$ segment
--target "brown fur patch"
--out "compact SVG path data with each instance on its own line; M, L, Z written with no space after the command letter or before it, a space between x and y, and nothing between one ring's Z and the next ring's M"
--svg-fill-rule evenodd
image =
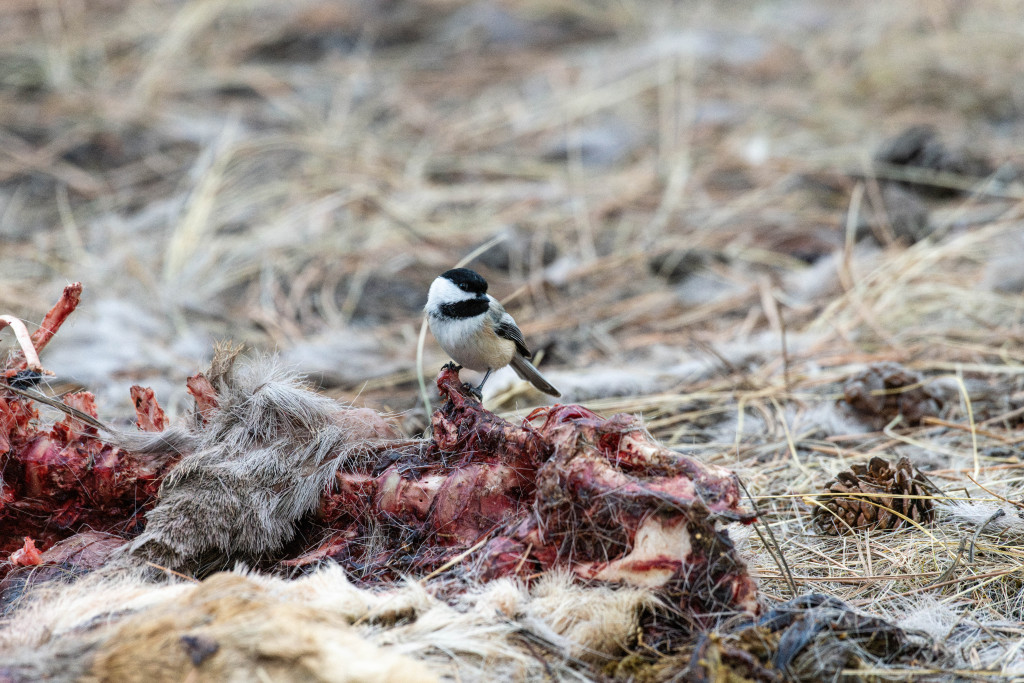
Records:
M96 655L88 681L117 681L125 683L153 683L157 681L339 681L433 681L438 679L425 666L376 646L360 637L338 613L315 606L286 601L284 597L250 579L225 573L217 574L198 585L182 602L168 602L125 619L112 637L107 640Z

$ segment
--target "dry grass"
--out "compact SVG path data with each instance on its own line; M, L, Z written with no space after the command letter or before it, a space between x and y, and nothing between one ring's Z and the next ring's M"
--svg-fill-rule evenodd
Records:
M408 430L421 429L414 364L420 308L430 279L481 243L503 232L510 237L476 262L540 350L554 383L596 410L642 412L655 437L739 471L764 511L800 588L824 592L912 627L925 625L948 653L946 663L979 676L1024 675L1021 641L1024 525L1015 511L1021 485L1022 304L1024 119L1024 3L791 3L478 2L451 0L381 3L94 0L14 0L0 6L0 310L36 320L64 281L83 280L89 302L111 297L154 318L134 331L135 314L90 323L99 339L68 336L75 360L54 369L73 381L120 339L160 351L127 356L91 388L116 387L136 381L179 380L204 363L195 349L220 336L285 350L299 367L321 375L331 394L406 413ZM820 536L808 523L809 497L837 471L873 455L907 455L943 485L945 506L934 526L838 538ZM893 239L897 212L884 201L884 180L908 171L870 165L880 141L916 122L933 124L951 147L965 145L999 169L987 179L927 173L926 183L969 191L946 197L920 196L928 237L911 245ZM876 360L897 360L953 392L940 422L871 429L836 405L849 374ZM788 598L790 590L756 536L744 544L768 600ZM490 400L507 411L524 408L536 398L513 386ZM427 373L444 359L428 342ZM999 506L1010 514L977 531ZM965 538L973 560L955 559Z

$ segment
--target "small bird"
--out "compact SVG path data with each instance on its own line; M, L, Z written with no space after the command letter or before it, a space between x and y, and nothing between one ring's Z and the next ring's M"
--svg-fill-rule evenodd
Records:
M497 300L487 294L488 284L482 276L469 268L455 268L442 273L430 286L425 310L432 333L444 351L459 364L469 369L487 372L475 392L479 395L491 372L508 365L522 378L544 393L557 397L561 395L530 362L532 355L518 326Z

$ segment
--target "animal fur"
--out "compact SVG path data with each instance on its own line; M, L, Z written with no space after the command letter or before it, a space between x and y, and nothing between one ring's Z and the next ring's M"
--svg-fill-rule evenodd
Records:
M168 449L187 453L163 481L157 506L147 515L146 530L127 546L122 560L130 564L149 563L192 574L198 561L211 569L229 567L233 561L255 562L279 549L293 537L297 520L315 507L339 468L355 466L368 447L394 435L389 425L374 411L351 408L304 388L297 378L264 358L213 374L218 409L196 414L186 424L155 433L124 435L121 443L136 452L156 452Z
M560 678L575 677L621 653L632 644L640 613L657 604L651 593L641 588L578 585L567 573L551 572L530 588L509 578L461 590L446 601L433 596L444 584L429 587L415 581L382 593L356 588L338 565L329 565L295 581L238 572L216 574L201 582L149 583L137 572L95 575L70 586L43 588L0 626L0 681L146 681L250 681L267 674L273 681L430 681L442 676L463 680L534 679L552 673Z

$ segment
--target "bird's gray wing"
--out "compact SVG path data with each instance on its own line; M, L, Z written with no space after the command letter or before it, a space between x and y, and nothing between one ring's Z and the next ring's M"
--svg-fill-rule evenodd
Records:
M490 314L494 322L494 328L495 332L498 336L509 340L514 343L519 354L527 359L532 359L532 353L527 345L522 333L516 324L511 315L506 312L501 304L488 294L490 301Z

